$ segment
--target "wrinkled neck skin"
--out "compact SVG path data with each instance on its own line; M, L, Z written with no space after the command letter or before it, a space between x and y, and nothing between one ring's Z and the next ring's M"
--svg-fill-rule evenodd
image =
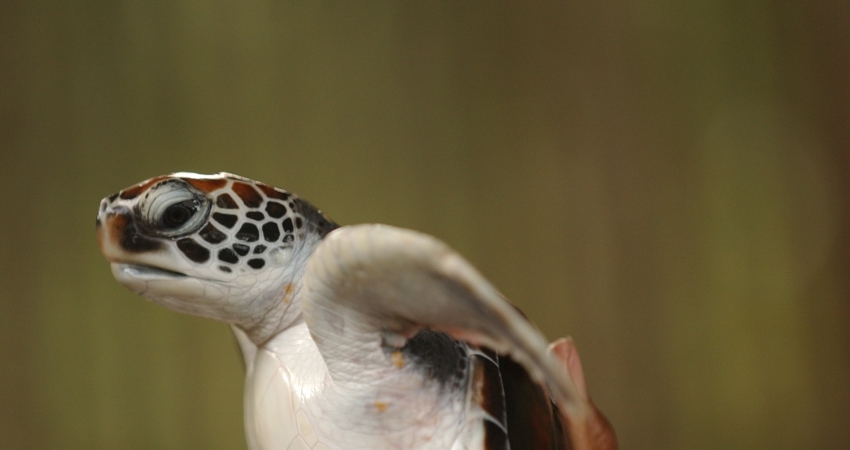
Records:
M271 339L290 327L298 323L303 322L300 298L302 294L303 277L307 264L307 260L321 241L319 237L308 234L307 238L294 249L291 259L281 268L282 272L275 280L276 288L268 289L263 289L252 298L249 297L248 304L238 306L243 309L243 313L231 324L234 330L239 330L248 341L239 340L244 355L246 351L245 345L250 344L256 347L261 347Z

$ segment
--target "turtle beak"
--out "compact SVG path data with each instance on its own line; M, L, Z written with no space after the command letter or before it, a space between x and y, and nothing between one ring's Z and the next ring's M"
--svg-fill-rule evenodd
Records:
M132 211L129 205L113 204L108 197L101 201L96 223L97 236L100 249L105 258L113 265L113 272L122 274L122 278L131 278L137 276L145 278L156 277L172 278L177 277L185 277L184 271L190 267L177 267L182 260L173 253L173 249L161 239L148 237L140 233L135 223Z
M123 260L130 255L138 255L161 250L164 246L161 241L149 238L140 234L134 222L131 210L123 205L114 206L104 205L105 198L101 205L96 222L97 233L99 245L104 256L111 261Z

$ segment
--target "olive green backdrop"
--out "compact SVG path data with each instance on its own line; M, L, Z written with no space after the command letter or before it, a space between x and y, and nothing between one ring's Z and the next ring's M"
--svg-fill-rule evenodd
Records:
M837 1L706 1L410 2L176 1L4 1L0 5L0 443L2 449L244 449L241 415L242 368L228 329L221 324L171 313L128 292L114 281L94 239L94 218L100 198L145 178L173 171L234 172L297 192L343 223L380 222L431 232L462 252L535 321L549 338L572 334L581 350L592 396L616 426L623 449L850 449L850 2Z

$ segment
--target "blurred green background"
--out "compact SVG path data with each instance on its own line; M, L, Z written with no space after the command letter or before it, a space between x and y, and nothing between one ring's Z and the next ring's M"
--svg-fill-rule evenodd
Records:
M179 170L237 173L300 193L341 223L382 222L433 233L459 250L530 316L550 339L572 334L582 353L592 397L615 425L623 449L850 449L850 72L850 1L704 1L410 2L176 1L4 1L0 8L0 449L244 449L241 412L242 367L226 326L172 313L131 294L115 282L97 248L93 223L100 198L148 177Z

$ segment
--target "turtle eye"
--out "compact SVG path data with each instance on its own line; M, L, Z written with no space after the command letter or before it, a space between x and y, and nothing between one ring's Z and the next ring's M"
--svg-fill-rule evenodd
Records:
M193 199L174 204L166 208L161 221L164 228L172 229L177 228L189 221L190 218L197 212L198 208L197 201Z
M177 237L193 233L202 227L208 215L210 207L210 201L202 194L180 180L172 179L161 183L151 188L140 202L139 207L141 215L144 220L146 230L152 234L168 237Z

